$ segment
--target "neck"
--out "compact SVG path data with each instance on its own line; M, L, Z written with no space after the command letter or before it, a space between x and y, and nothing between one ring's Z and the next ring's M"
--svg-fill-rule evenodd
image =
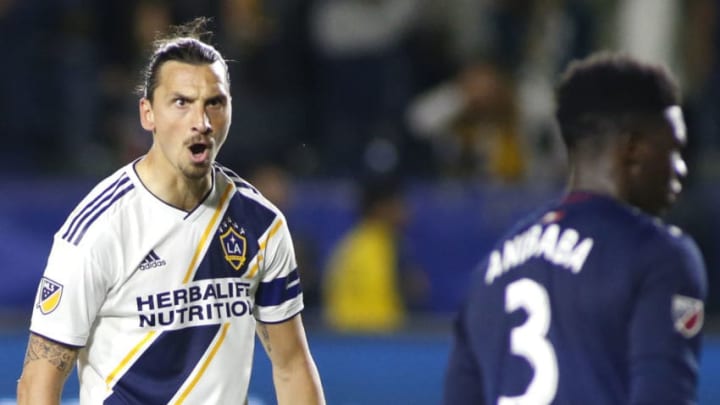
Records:
M148 190L161 200L170 205L185 211L190 211L199 205L202 200L207 194L212 186L212 175L210 172L206 175L200 178L189 178L185 176L177 169L173 168L169 170L162 165L154 158L152 154L149 154L136 164L135 168L139 178Z
M567 192L581 191L585 191L608 196L617 199L621 199L621 192L618 179L619 175L617 166L615 160L605 157L601 155L595 158L584 157L579 159L572 159L570 163L571 167L570 176Z

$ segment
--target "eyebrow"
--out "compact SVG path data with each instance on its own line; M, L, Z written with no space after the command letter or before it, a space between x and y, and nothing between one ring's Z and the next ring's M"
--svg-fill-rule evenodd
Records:
M172 92L171 94L170 92L169 98L172 100L180 98L190 100L194 100L194 98L182 93L178 92Z
M184 94L180 92L175 91L169 94L170 101L171 100L182 98L190 101L194 101L198 99L198 97L192 97L188 95ZM227 102L229 97L224 94L220 93L215 95L211 96L206 99L206 102L218 101L223 102Z

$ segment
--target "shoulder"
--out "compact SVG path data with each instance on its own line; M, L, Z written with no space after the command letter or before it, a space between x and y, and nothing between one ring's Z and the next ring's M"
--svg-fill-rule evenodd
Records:
M273 203L266 198L256 187L232 170L216 162L214 165L216 177L216 181L229 183L233 184L236 190L234 197L236 198L236 204L253 207L259 211L267 211L277 218L284 220L284 216L280 209Z
M219 176L234 184L238 191L244 191L256 195L262 195L259 191L246 180L241 177L237 173L230 169L215 161L214 165L215 173Z
M658 257L663 257L667 260L675 259L688 267L704 269L704 264L701 252L697 244L693 238L678 227L673 225L669 225L658 221L655 225L656 229L656 246L652 248L657 248Z
M137 185L128 171L131 167L126 165L101 181L88 193L72 211L55 236L75 246L93 238L89 235L99 235L108 234L104 232L95 232L99 228L107 229L108 223L118 219L117 212L130 205L127 203L135 199Z
M666 273L667 277L691 282L697 285L704 285L705 265L699 249L693 238L677 226L670 224L655 216L647 214L636 208L620 204L608 208L608 214L599 219L598 229L606 230L615 229L611 232L620 253L635 256L642 268L651 273Z
M646 239L645 248L642 253L643 267L645 271L646 280L651 280L672 285L680 292L701 298L705 297L707 293L707 275L704 260L698 246L692 237L673 225L669 225L657 220L649 227L648 234L653 235Z

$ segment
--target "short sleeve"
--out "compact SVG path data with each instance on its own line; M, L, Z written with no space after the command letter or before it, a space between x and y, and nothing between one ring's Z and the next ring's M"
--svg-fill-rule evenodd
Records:
M107 289L106 282L88 247L84 245L77 246L66 241L56 235L43 276L40 281L33 309L30 330L34 333L58 342L74 346L84 346L97 313L104 300Z
M284 217L279 214L270 228L264 253L263 265L260 272L260 280L255 295L255 316L259 321L267 323L278 323L290 319L303 309L302 291L291 236Z

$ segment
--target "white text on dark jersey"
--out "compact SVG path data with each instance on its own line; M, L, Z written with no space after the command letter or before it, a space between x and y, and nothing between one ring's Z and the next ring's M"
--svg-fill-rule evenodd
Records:
M581 238L576 230L571 228L561 229L559 225L553 223L544 228L540 225L534 225L527 230L504 242L502 249L496 249L490 254L488 266L485 276L485 281L489 286L498 277L532 258L541 258L566 269L576 274L581 271L586 259L593 247L593 238Z

